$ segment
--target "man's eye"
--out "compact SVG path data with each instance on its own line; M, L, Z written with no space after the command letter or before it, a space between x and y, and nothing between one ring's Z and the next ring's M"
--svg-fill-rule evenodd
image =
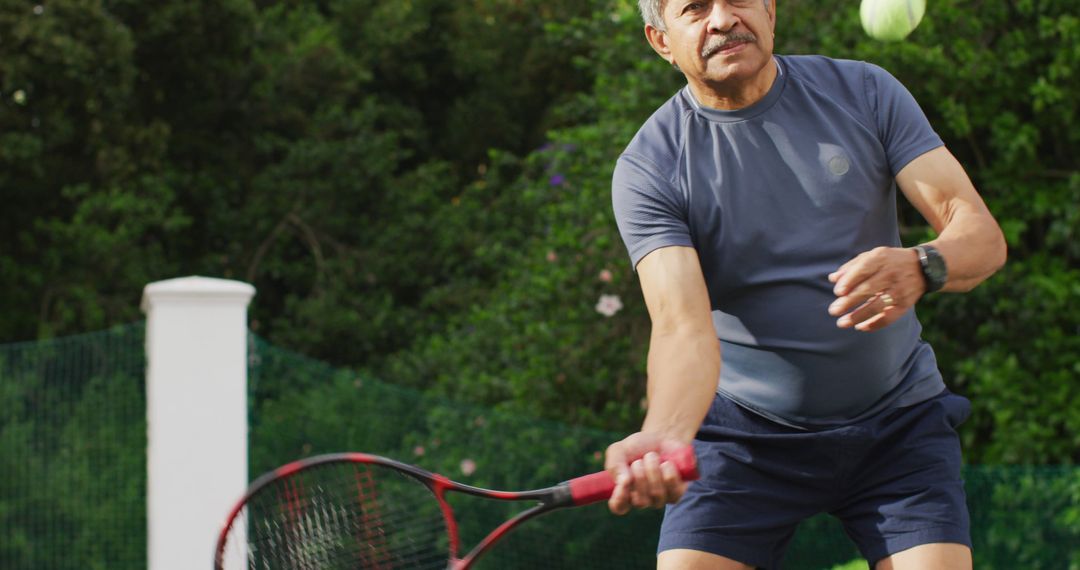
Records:
M684 14L687 13L700 10L704 7L704 3L700 2L690 2L684 6L683 11Z

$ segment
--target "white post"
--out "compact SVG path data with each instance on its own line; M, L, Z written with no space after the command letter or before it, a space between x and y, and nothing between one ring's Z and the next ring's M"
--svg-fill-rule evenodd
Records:
M146 313L148 460L148 570L187 570L212 567L213 548L229 508L243 493L247 484L247 307L256 290L250 284L195 276L151 283L144 288L142 310Z

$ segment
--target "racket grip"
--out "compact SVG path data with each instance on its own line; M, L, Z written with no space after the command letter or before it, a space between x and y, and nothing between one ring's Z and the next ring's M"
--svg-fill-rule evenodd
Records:
M605 471L595 473L576 478L566 482L570 489L573 505L579 506L586 505L605 500L611 497L615 487L615 483L610 474ZM691 481L699 478L693 447L689 445L678 451L661 455L661 461L673 463L684 481Z

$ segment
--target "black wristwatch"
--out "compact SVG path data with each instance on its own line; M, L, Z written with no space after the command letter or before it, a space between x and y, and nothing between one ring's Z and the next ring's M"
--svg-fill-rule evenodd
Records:
M922 272L926 285L926 293L931 293L940 290L945 284L947 280L947 270L944 258L935 247L928 245L921 245L914 247L918 255Z

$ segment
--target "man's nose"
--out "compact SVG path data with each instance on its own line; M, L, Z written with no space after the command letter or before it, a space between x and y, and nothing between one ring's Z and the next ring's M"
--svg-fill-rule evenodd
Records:
M729 31L740 21L738 17L728 4L727 0L715 0L712 4L707 23L709 32L718 32L723 33Z

